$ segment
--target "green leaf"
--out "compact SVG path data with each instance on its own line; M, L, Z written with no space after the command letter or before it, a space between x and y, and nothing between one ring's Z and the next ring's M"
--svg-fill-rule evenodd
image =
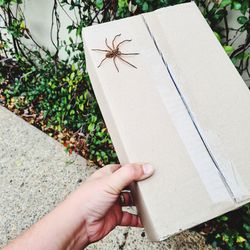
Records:
M94 130L95 126L96 125L92 123L88 125L88 131L91 132Z
M244 224L243 223L243 228L248 232L250 232L250 225Z
M98 9L102 9L104 5L103 2L103 0L96 0L96 6Z
M236 10L240 10L241 8L241 3L237 1L234 1L232 7L232 8Z
M144 2L142 6L142 8L143 12L147 12L149 10L149 6L147 2Z
M247 10L249 7L249 0L243 0L242 4L241 5L241 12L244 16L246 14Z
M229 235L228 235L224 233L222 235L222 239L224 242L228 242L230 240Z
M248 23L248 18L244 16L239 16L237 19L238 23L244 25L247 21Z
M94 123L97 121L97 116L93 115L91 117L91 122Z
M223 222L228 221L228 216L224 215L223 215L219 217L221 221L225 221Z
M219 34L217 32L213 32L216 37L219 41L220 42L221 42L221 38Z
M224 8L232 3L232 0L222 0L220 4L220 7L223 8Z
M67 104L67 100L66 97L64 97L62 98L62 102L65 106ZM69 105L70 105L70 104L69 103Z
M75 76L75 72L73 71L70 75L70 79L73 80L74 80Z
M237 243L241 243L246 241L246 239L241 236L238 236L236 240Z
M72 71L76 71L76 67L75 64L72 64L72 68L71 66Z
M21 29L25 29L26 27L24 19L20 24L20 27Z
M126 0L118 0L118 5L119 9L123 9L128 7L128 1Z
M227 54L229 54L233 52L234 50L235 49L231 46L226 45L222 47L224 48L224 49Z
M76 36L81 36L82 31L82 27L80 26L79 25L76 31Z
M80 110L83 111L84 111L84 104L80 104L79 107Z

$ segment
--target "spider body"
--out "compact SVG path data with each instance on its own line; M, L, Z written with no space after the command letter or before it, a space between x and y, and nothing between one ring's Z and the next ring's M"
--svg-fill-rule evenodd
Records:
M106 53L105 57L110 58L112 58L116 56L121 55L121 51L120 53L119 49L115 49L115 50L110 51Z
M113 58L113 62L118 72L119 72L119 69L116 63L116 58L117 58L123 61L131 66L135 68L138 68L123 58L122 57L122 56L131 55L137 55L140 53L125 53L121 52L119 48L122 43L127 42L133 41L131 39L127 39L120 42L116 45L115 46L115 41L117 37L121 36L121 34L117 34L112 41L112 46L108 45L107 39L106 37L105 42L107 49L93 49L91 50L97 51L106 52L105 56L101 61L98 66L98 68L100 67L105 60L109 58L109 59Z

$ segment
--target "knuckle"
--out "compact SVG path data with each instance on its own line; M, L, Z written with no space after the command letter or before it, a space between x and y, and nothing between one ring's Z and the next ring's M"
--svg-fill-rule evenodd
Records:
M142 169L142 165L140 164L128 164L124 166L126 169L127 173L135 179L139 178L143 173Z

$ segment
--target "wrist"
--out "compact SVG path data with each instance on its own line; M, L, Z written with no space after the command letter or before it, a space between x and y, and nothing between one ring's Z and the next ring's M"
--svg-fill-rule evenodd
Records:
M83 204L82 199L79 199L78 190L77 190L71 194L61 205L62 206L57 208L62 210L60 212L61 215L58 215L61 219L65 220L65 235L67 239L66 241L66 245L65 249L72 250L82 249L86 247L90 243L88 238L88 234L86 226L86 217L82 208L84 203Z
M88 237L85 220L81 217L79 212L79 208L75 201L69 197L56 208L51 212L44 217L25 232L20 236L10 243L6 248L6 250L9 249L13 250L18 249L31 249L64 250L78 250L85 248L89 244Z

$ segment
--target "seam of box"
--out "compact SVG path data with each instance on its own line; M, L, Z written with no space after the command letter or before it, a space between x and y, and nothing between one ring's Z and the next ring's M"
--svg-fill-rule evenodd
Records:
M221 179L234 202L238 203L237 202L237 198L234 194L225 177L219 167L219 165L205 141L197 125L194 120L193 116L185 100L185 99L177 85L171 72L169 66L164 57L163 54L160 49L153 34L150 29L148 24L143 14L141 16L144 23L148 31L150 36L152 39L164 65L171 79L171 80L175 87L183 103L194 126L207 152L215 166L221 178Z

